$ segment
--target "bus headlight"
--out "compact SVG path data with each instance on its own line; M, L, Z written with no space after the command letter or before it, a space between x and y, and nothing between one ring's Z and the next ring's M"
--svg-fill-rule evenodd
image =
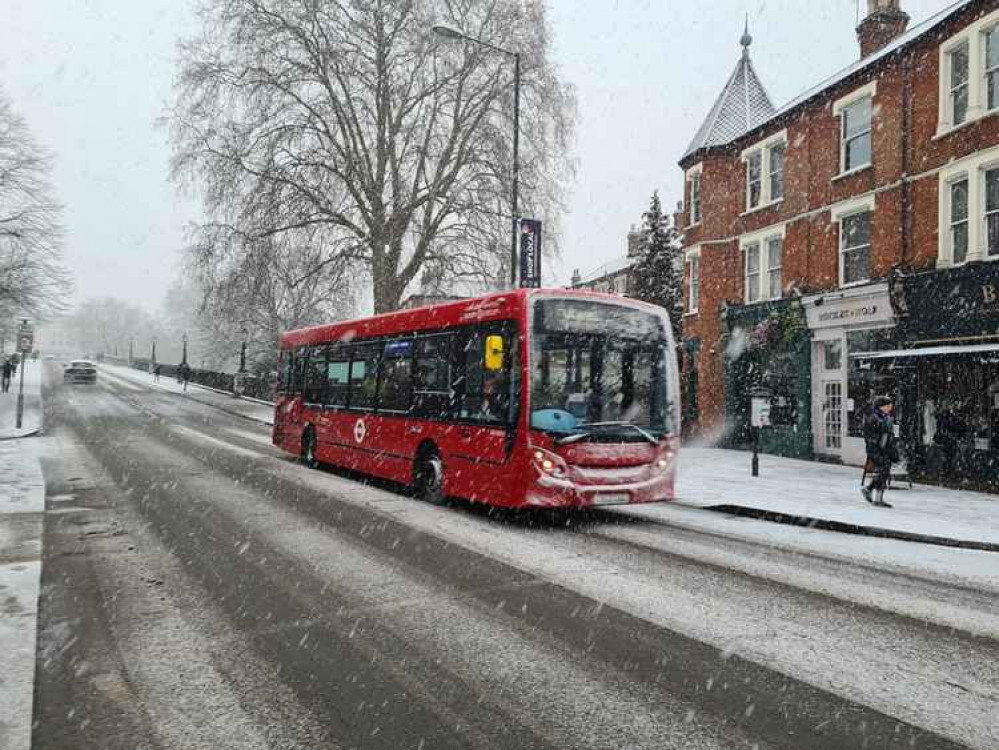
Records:
M565 474L567 470L567 466L562 458L551 452L541 449L535 449L533 453L534 465L542 475L561 476Z

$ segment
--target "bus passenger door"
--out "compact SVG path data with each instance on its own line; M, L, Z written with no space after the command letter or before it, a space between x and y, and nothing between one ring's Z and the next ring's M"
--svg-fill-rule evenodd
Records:
M448 472L454 474L454 493L475 500L501 502L505 489L503 480L509 460L508 440L515 423L517 399L516 386L517 341L512 324L487 324L470 329L459 342L455 388L458 398L456 433L458 437Z

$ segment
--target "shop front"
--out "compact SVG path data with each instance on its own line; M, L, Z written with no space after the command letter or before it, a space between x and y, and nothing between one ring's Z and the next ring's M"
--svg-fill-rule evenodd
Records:
M866 456L862 428L869 406L877 396L894 393L896 386L893 362L875 367L870 360L857 359L855 353L873 353L894 349L894 320L887 282L861 286L803 298L802 303L811 339L811 408L813 431L813 450L817 457L853 465L863 465Z
M982 263L893 279L891 296L897 318L897 342L894 348L854 355L857 362L875 372L890 372L895 375L903 446L910 461L909 469L912 476L959 486L999 489L999 267Z

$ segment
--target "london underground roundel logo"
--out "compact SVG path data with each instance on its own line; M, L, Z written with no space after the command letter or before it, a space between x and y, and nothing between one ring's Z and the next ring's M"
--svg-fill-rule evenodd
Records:
M366 426L363 419L358 419L353 430L355 441L358 443L362 443L366 435Z

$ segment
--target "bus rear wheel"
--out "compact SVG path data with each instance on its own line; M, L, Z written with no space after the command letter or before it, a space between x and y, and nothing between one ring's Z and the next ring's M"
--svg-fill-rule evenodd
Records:
M431 451L424 454L419 460L415 469L415 487L417 496L422 500L431 504L441 506L447 504L443 489L444 470L442 458L435 452Z
M306 467L314 469L319 468L319 462L316 456L316 443L315 432L309 427L304 434L302 445L302 462Z

